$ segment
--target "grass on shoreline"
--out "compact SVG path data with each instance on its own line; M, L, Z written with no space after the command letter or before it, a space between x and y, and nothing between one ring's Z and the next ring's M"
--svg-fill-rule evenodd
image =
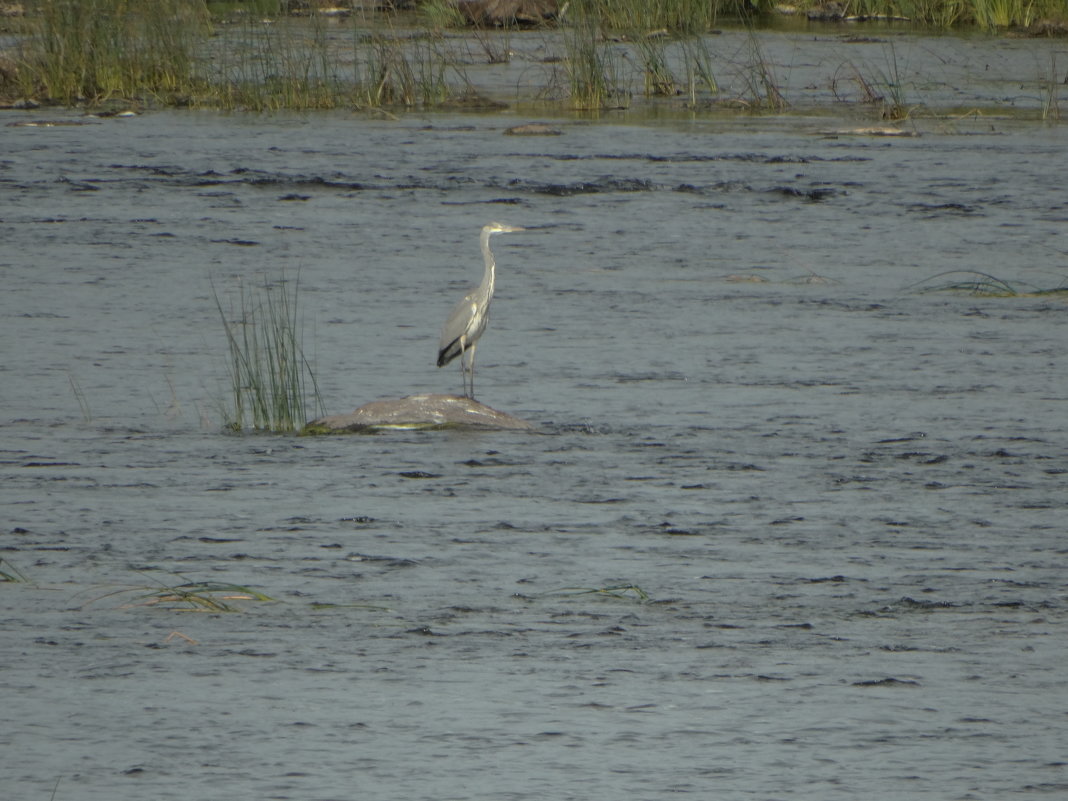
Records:
M317 11L314 3L298 20L281 14L282 0L259 0L211 5L216 13L210 16L203 0L27 0L25 16L7 24L21 46L0 56L0 98L92 107L122 101L147 105L260 111L287 109L441 108L478 95L466 73L473 57L466 38L447 34L464 23L448 0L426 0L416 13L358 10L342 17ZM777 11L773 0L663 0L570 0L558 17L521 35L543 37L548 49L558 50L557 64L544 67L544 98L562 99L573 109L590 110L627 107L632 96L683 97L692 107L717 96L721 88L712 68L713 37L703 36L724 20L735 20L750 25ZM839 5L846 16L908 18L913 26L943 29L957 25L978 25L990 31L1068 16L1067 0L843 0ZM755 38L747 61L727 66L742 88L732 107L749 111L778 112L789 106L785 94ZM889 61L883 80L852 76L872 90L881 84L885 119L902 119L910 109L894 94L896 65ZM510 27L498 38L486 27L474 27L472 35L484 49L485 64L508 63ZM1051 95L1047 117L1056 116L1055 95Z

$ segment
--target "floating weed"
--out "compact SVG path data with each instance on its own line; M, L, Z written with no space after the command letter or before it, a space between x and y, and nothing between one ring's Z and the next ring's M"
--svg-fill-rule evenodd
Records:
M229 603L233 601L253 601L270 602L274 599L262 593L240 585L215 582L196 582L170 586L162 584L158 587L146 586L124 587L94 598L82 605L82 609L108 598L132 594L133 598L117 607L121 609L156 606L177 611L216 612L238 612L240 608Z
M198 641L178 631L171 631L164 640L164 643L169 643L177 640L181 640L193 645L199 645Z
M962 292L976 296L997 297L1031 297L1049 295L1068 295L1068 286L1064 283L1057 287L1043 289L1023 284L1012 284L1005 280L983 272L954 270L937 274L905 288L918 293L943 292ZM948 276L962 276L961 280L941 280Z
M561 588L555 592L559 594L575 596L582 595L594 595L644 603L650 601L650 596L640 587L630 584L619 584L596 588Z
M26 583L28 580L24 574L8 560L0 556L0 582Z

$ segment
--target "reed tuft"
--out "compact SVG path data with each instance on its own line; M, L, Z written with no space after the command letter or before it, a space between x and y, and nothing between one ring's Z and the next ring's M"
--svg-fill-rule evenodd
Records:
M283 433L299 431L309 418L308 407L315 407L318 417L325 413L314 371L303 350L301 320L298 309L299 280L290 282L284 276L274 285L265 278L262 287L249 290L242 284L238 291L237 303L226 308L212 283L213 296L222 321L228 345L231 404L226 414L225 427L235 432L247 429Z
M29 33L24 43L20 77L25 92L69 105L79 102L99 102L113 98L167 97L192 90L197 49L211 25L204 3L193 0L154 0L150 4L126 0L35 0L28 10Z

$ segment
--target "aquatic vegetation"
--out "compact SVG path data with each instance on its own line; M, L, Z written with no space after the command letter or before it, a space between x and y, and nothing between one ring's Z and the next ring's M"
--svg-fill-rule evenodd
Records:
M447 0L427 0L419 5L419 14L426 25L431 29L458 28L467 24L467 20L454 3Z
M1063 84L1058 73L1056 55L1051 53L1048 72L1044 77L1045 90L1043 99L1042 120L1060 120L1059 98L1060 88Z
M607 30L638 32L647 35L654 31L665 30L681 33L702 33L714 28L720 16L745 16L751 13L751 8L747 3L730 0L663 0L654 3L647 0L573 0L568 13L580 13L597 17Z
M552 64L546 86L529 89L531 96L559 101L579 111L630 107L632 95L679 99L692 109L721 90L715 74L726 69L737 77L733 106L750 111L780 113L790 106L781 81L790 77L766 55L754 32L748 51L733 59L713 58L714 38L708 35L724 17L750 26L760 17L779 13L769 0L664 0L575 0L561 4L557 18L527 31L472 22L448 0L427 0L410 12L363 7L343 13L314 4L294 4L273 0L205 4L197 0L161 0L151 3L116 0L31 0L17 27L18 50L0 55L0 95L5 99L97 106L105 102L265 111L285 109L455 108L480 95L466 73L469 65L510 63L514 38L536 36L561 53L543 60ZM843 15L904 20L941 29L967 24L992 30L1027 26L1050 18L1050 31L1060 30L1066 11L1062 0L842 0ZM833 82L855 81L863 98L889 120L907 119L911 111L891 45L885 70L861 66L834 76ZM1043 118L1057 119L1055 79L1045 83ZM469 33L462 38L443 32L461 26ZM799 13L818 4L815 0L801 0Z
M299 280L289 281L284 276L273 284L265 278L262 287L248 289L242 283L238 289L237 303L224 308L222 300L212 283L213 296L222 321L228 345L231 404L226 414L225 426L230 430L241 431L249 427L254 430L286 433L300 430L308 418L308 406L314 406L320 415L325 413L314 370L305 355L302 342L302 323L298 308Z
M1068 278L1060 286L1043 289L1020 283L1011 283L1004 279L979 271L963 271L955 270L937 274L912 285L908 289L918 293L941 292L962 292L977 296L996 297L1015 297L1049 295L1068 295ZM938 281L948 276L963 276L959 279Z
M28 16L29 34L24 44L18 78L26 95L38 94L69 105L79 101L97 102L114 97L131 97L145 95L167 96L191 91L197 50L210 25L204 3L193 0L155 0L151 3L137 3L126 0L81 0L72 3L59 0L38 0L30 5Z
M846 101L850 99L848 89L842 85L851 82L857 87L858 93L856 101L871 106L876 109L881 119L893 122L899 122L908 118L916 106L910 106L906 97L905 86L901 67L898 61L896 48L891 43L884 48L885 70L865 65L866 70L851 62L839 68L831 82L832 91L839 100Z
M638 37L635 41L635 47L643 67L644 87L644 93L648 96L660 95L665 96L672 96L678 94L679 90L674 76L668 64L667 49L663 37L656 35L645 35Z
M896 48L891 44L885 49L885 56L887 68L885 73L880 72L880 84L885 90L888 99L883 99L881 115L883 119L894 121L900 121L907 118L912 109L909 105L906 97L902 69L898 61Z
M247 18L221 32L213 48L218 55L202 64L201 77L208 90L197 100L201 104L250 110L360 108L388 106L436 107L468 87L457 59L441 37L428 30L399 30L389 13L370 13L343 22L315 13L297 20L283 18L270 25L257 25Z
M90 423L92 420L92 413L87 399L83 389L80 384L72 373L68 373L68 377L71 389L81 413L83 423Z
M972 0L975 20L979 26L988 29L995 29L1006 28L1014 25L1024 27L1033 23L1037 17L1036 4L1033 0Z
M749 40L749 59L738 70L741 81L745 88L743 95L740 99L750 110L780 112L785 110L789 104L783 92L771 62L765 54L756 36L751 33Z
M241 18L238 23L221 28L212 47L213 57L200 62L199 73L206 90L197 101L202 104L217 104L225 107L260 111L287 108L320 109L335 108L352 100L345 97L344 86L347 78L338 74L337 61L331 54L330 38L321 19L316 16L295 24L256 24L248 17Z
M719 88L712 65L712 59L711 52L706 40L699 37L693 37L681 40L680 47L682 54L683 69L686 79L686 88L685 93L689 100L691 109L696 106L698 93L706 92L711 95L719 94Z
M118 608L146 607L151 606L180 611L215 612L238 612L240 608L229 603L233 601L248 601L271 602L273 598L250 588L234 584L215 582L197 582L170 586L161 583L157 586L144 586L124 587L94 598L82 605L83 609L104 599L133 594L131 599Z
M601 34L600 21L596 16L577 12L569 16L569 23L562 33L565 53L564 68L566 72L569 98L573 108L583 110L594 110L613 107L617 108L629 105L629 94L624 88L620 58Z
M0 582L7 582L24 583L29 580L8 560L0 556Z

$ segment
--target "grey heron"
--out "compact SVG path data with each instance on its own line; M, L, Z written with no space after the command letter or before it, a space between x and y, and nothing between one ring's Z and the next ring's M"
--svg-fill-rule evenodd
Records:
M481 248L485 264L485 271L480 285L468 292L460 302L456 304L443 326L437 360L438 367L445 366L459 355L464 394L468 398L474 399L474 359L478 342L488 323L489 307L494 293L495 273L495 260L489 246L489 240L492 235L525 230L521 227L509 225L499 222L490 222L482 228L480 238Z

